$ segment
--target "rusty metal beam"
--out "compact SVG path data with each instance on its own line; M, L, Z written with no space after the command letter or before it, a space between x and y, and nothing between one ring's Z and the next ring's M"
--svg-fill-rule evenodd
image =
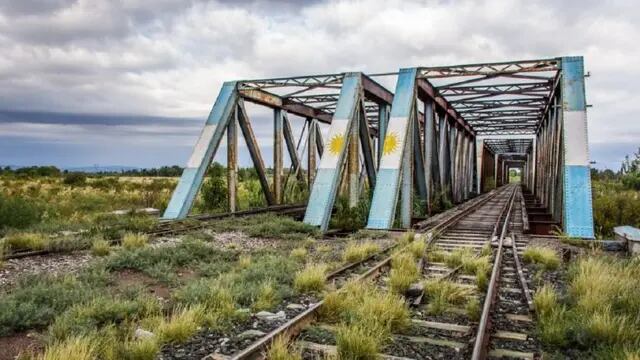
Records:
M277 95L258 89L239 89L239 95L244 99L248 101L269 107L282 109L299 116L315 118L324 123L330 124L332 116L331 114L315 108L299 103L294 102L290 100L283 99Z

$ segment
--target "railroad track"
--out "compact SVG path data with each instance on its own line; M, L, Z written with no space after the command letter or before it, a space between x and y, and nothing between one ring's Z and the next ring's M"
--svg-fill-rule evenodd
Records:
M502 317L494 318L497 309L502 309L502 295L498 280L507 278L510 256L506 247L516 243L505 241L507 233L515 228L512 224L514 208L514 199L519 196L519 187L511 185L473 199L468 205L436 224L430 224L427 230L416 224L421 233L417 236L425 236L431 251L435 247L448 254L464 249L476 255L493 247L490 256L493 264L491 281L487 293L475 293L481 304L485 303L480 322L466 318L458 311L454 311L452 316L425 316L424 293L407 297L407 301L412 305L412 328L420 328L420 335L394 334L392 342L385 348L380 357L390 359L423 359L442 358L465 359L472 358L476 347L480 348L478 360L487 356L516 354L498 342L506 335L513 335L491 325L501 322ZM323 305L322 301L315 304L243 349L229 356L213 353L211 359L263 359L274 340L283 335L298 342L297 346L304 350L304 358L312 358L337 352L334 346L295 339L312 325L331 328L325 324L319 324L318 311ZM420 260L419 265L425 278L454 281L464 287L473 289L474 276L462 274L460 265L449 268L447 264ZM389 271L392 254L367 268L360 265L361 271L350 277L358 281L378 279ZM503 315L506 319L514 318L508 309ZM526 317L517 310L518 319ZM499 293L498 302L491 301ZM501 279L500 270L506 268ZM528 309L526 301L523 305Z
M151 230L144 233L151 237L156 237L180 234L191 231L202 229L210 225L208 221L220 219L235 216L247 216L265 213L274 213L282 215L290 215L294 216L303 214L307 205L298 205L279 205L247 210L239 211L232 213L211 214L191 216L183 220L166 220L160 222ZM62 252L56 250L44 249L42 250L36 250L16 251L4 254L2 257L3 260L24 258ZM112 245L120 243L120 239L111 240Z

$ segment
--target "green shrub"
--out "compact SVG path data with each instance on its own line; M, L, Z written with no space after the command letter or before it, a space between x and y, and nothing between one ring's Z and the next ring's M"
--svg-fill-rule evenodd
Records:
M132 341L125 343L124 349L123 353L125 360L154 360L156 356L160 349L160 345L155 338L150 338L146 339L143 339Z
M84 173L76 172L71 172L66 174L65 173L63 180L63 184L73 186L82 186L86 184L87 178L85 174Z
M21 196L7 196L0 193L0 231L11 228L22 229L37 223L41 221L44 211L44 206L42 206L36 201L25 198Z
M266 280L260 287L260 291L257 298L252 306L255 311L269 310L273 308L279 302L278 293L272 281Z
M48 325L52 319L73 305L87 300L95 295L102 285L98 283L103 275L94 277L92 273L88 278L92 278L92 284L86 283L70 276L58 277L43 275L28 277L13 288L11 292L0 297L0 337L14 332L41 327Z
M370 241L365 242L361 243L352 242L348 243L343 253L343 258L345 262L349 263L353 263L362 261L372 255L380 251L380 246Z

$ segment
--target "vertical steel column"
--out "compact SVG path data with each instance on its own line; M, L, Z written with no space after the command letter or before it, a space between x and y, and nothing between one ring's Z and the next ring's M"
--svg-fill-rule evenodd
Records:
M347 155L348 159L347 166L347 186L348 190L349 206L353 208L357 206L359 198L360 167L359 160L359 134L360 112L358 108L355 115L355 118L351 126L349 134L348 152Z
M317 128L316 124L317 120L315 119L307 118L308 128L308 147L307 151L308 183L310 188L314 181L317 166L316 159L316 144Z
M483 176L486 174L483 170L485 166L483 162L484 158L484 139L477 136L475 140L476 154L476 172L477 180L476 178L477 186L477 194L481 194L484 190L482 186L483 184ZM486 179L485 180L486 183Z
M445 113L444 116L439 116L439 150L438 157L440 177L441 195L446 197L450 189L447 188L447 180L450 169L448 163L446 162L448 150L447 140L448 138L448 128L447 130L448 122L448 114Z
M401 203L400 207L401 215L401 223L403 228L410 228L411 226L413 202L413 167L414 163L413 159L415 155L411 152L414 148L413 142L415 129L413 124L416 122L415 116L410 116L409 120L408 129L409 133L406 138L405 148L403 154L403 164L401 172L402 179L401 192Z
M346 150L350 137L351 127L357 114L362 92L361 83L362 73L347 73L344 77L340 94L333 117L329 133L329 142L327 151L321 155L320 166L312 187L304 219L305 223L318 226L324 231L328 228L331 212L333 207L346 154Z
M225 82L208 117L204 127L182 174L177 186L163 215L163 219L178 219L185 218L191 208L199 190L202 184L204 175L216 152L232 114L237 98L236 82Z
M433 107L433 103L429 100L425 100L424 117L424 149L425 159L424 166L426 187L427 213L431 216L432 206L432 202L434 195L434 188L433 171L432 167L434 166L435 128Z
M377 164L378 169L379 167L383 152L384 145L388 122L389 116L388 109L388 105L384 104L379 104L378 123L378 129Z
M423 200L427 201L427 181L425 177L424 159L423 148L420 132L420 124L417 118L418 110L416 107L416 113L415 120L411 122L413 124L411 129L412 135L412 142L413 146L410 152L414 154L412 157L414 172L413 172L419 196Z
M398 197L401 172L408 168L410 169L412 161L406 162L404 154L408 148L406 143L411 143L412 135L411 131L412 127L411 118L415 116L416 102L415 89L417 68L401 69L398 78L389 121L383 147L383 153L378 172L368 220L367 228L380 229L389 229L393 224Z
M237 200L237 183L238 179L237 170L237 153L238 149L237 142L237 112L235 112L227 127L227 176L228 198L228 208L229 212L235 212L237 209L236 198Z
M586 108L583 57L562 57L562 77L561 82L562 108L564 159L563 164L564 168L563 201L564 205L563 214L565 232L570 236L586 238L594 238L594 232L592 206L590 171L588 148Z
M277 204L282 204L282 193L283 157L283 115L281 109L274 109L274 144L273 154L274 158L273 169L274 175L273 183L275 202Z

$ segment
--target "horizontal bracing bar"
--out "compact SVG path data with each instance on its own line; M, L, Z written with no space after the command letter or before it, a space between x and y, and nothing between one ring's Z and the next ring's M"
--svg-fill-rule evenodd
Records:
M241 97L248 101L270 107L283 109L295 115L317 119L322 122L327 124L331 123L332 114L309 106L304 104L298 103L285 99L283 99L276 95L259 89L240 89L239 93Z
M315 75L305 76L286 77L265 79L238 81L240 89L245 88L256 88L260 89L278 87L301 87L325 85L337 84L341 84L344 77L343 73L338 74Z
M536 93L539 92L548 93L552 84L548 81L543 82L525 83L487 85L467 86L444 87L440 89L440 94L445 95L454 96L480 94L493 94L497 95L514 94L523 94L532 92Z

